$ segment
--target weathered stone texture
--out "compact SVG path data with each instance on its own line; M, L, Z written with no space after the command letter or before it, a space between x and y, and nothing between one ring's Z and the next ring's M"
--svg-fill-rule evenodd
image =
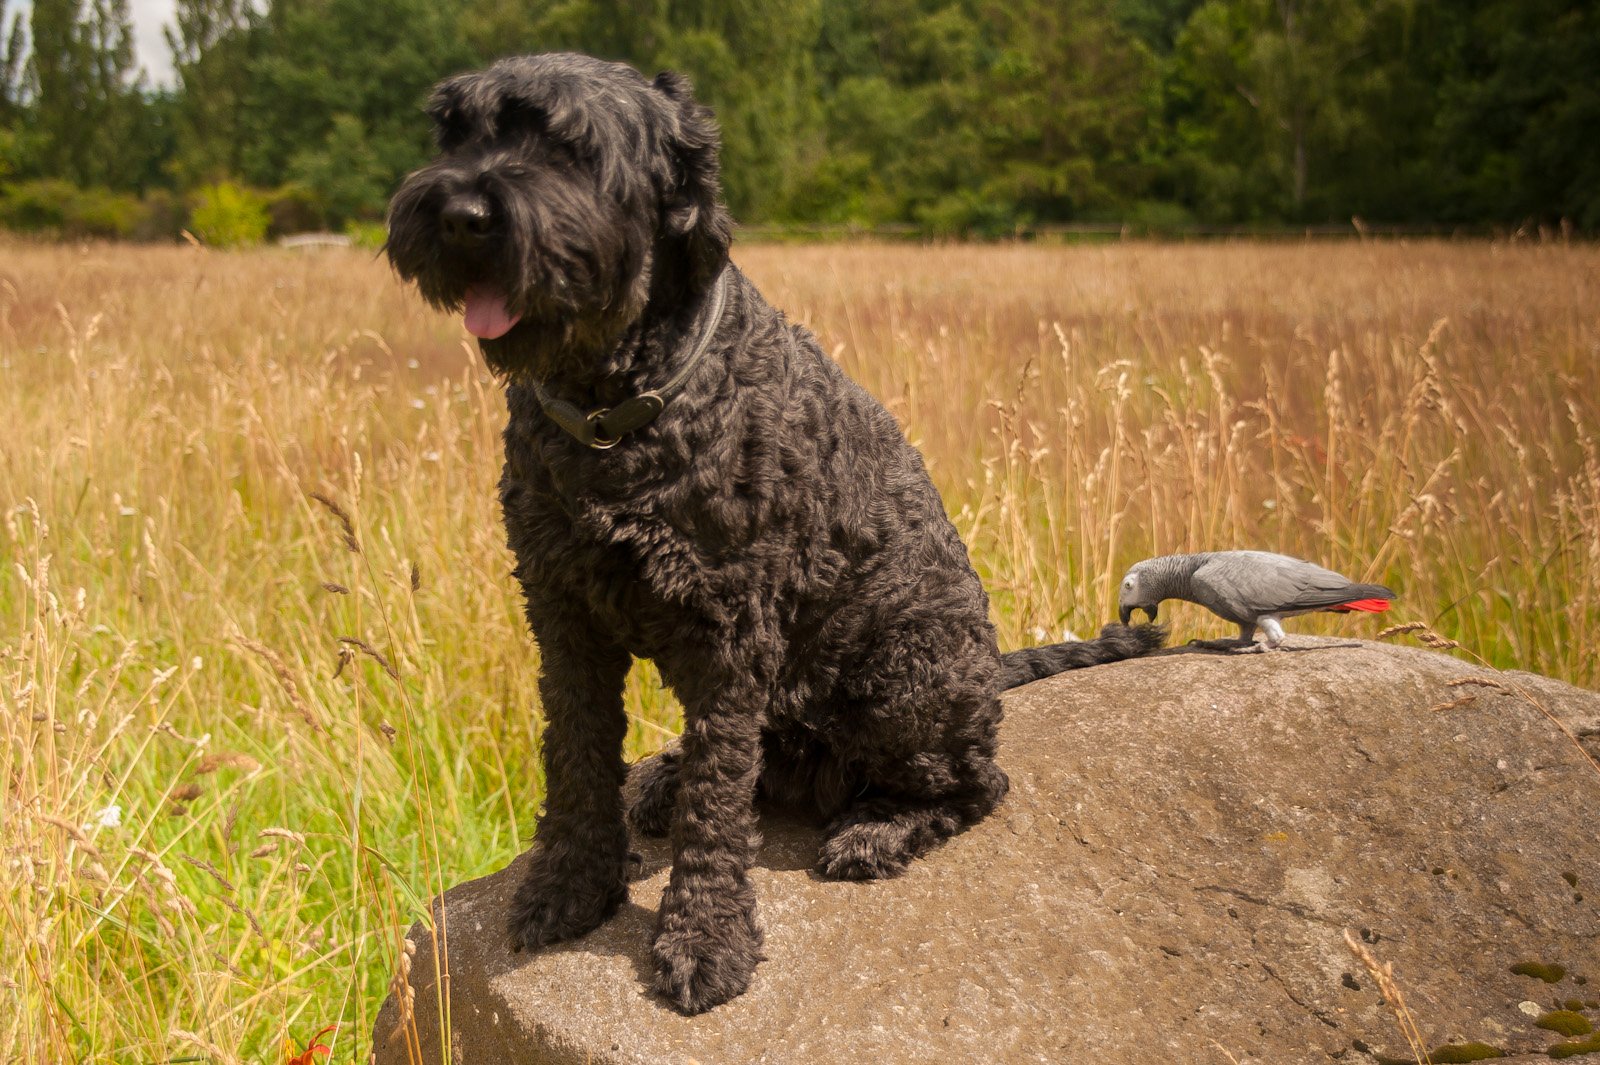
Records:
M923 1063L927 1062L1240 1063L1413 1060L1374 983L1342 940L1351 928L1393 969L1429 1047L1474 1040L1539 1059L1564 1038L1534 1026L1535 1013L1571 999L1600 1000L1600 773L1554 720L1600 750L1600 696L1526 673L1492 673L1440 654L1377 644L1300 638L1278 653L1228 656L1179 653L1070 673L1009 694L1000 757L1014 788L999 812L888 883L827 883L809 872L819 837L814 827L769 815L755 877L768 957L746 995L699 1018L682 1018L649 993L646 947L669 858L664 843L644 841L645 871L623 913L584 939L531 956L509 953L503 916L520 865L447 891L442 901L449 943L454 1063ZM432 940L415 927L416 1032L426 1061L440 1061ZM395 1002L387 1002L373 1033L377 1063L409 1060ZM1568 974L1554 985L1509 970L1525 961L1561 964Z

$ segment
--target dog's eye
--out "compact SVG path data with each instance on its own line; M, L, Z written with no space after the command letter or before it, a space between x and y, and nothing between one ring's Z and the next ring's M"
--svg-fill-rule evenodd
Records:
M502 133L518 130L531 130L542 129L545 125L545 112L528 101L512 98L504 101L495 115L495 127Z
M466 139L470 125L461 95L441 85L423 109L434 124L434 137L440 148L449 148Z
M440 149L447 150L452 149L466 140L469 132L467 124L456 116L451 116L436 121L435 132L435 139Z

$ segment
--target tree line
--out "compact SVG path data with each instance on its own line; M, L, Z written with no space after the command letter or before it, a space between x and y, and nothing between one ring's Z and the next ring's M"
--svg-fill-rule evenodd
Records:
M397 178L429 156L428 128L418 108L436 79L510 53L571 49L689 74L722 123L726 193L737 218L758 223L902 224L935 233L1000 234L1047 222L1121 222L1158 229L1188 224L1271 225L1350 221L1485 228L1536 223L1600 230L1600 6L1586 0L603 0L179 0L169 35L176 85L153 87L135 68L127 0L34 0L30 13L10 12L0 36L0 222L16 227L167 236L192 220L241 240L274 230L374 225Z

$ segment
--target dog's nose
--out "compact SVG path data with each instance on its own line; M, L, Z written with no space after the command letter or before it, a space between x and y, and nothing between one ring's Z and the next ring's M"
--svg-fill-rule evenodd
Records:
M446 201L440 211L440 220L442 235L446 242L461 247L472 247L481 243L492 232L493 222L492 212L487 199L476 193L467 192L453 195Z

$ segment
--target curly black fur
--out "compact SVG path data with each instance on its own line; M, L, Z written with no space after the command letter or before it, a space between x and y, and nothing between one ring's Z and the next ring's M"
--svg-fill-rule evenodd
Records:
M1160 648L1164 641L1166 633L1163 627L1151 624L1132 626L1121 624L1104 625L1098 638L1092 641L1070 642L1008 652L1002 655L1001 688L1008 689L1069 670L1142 656Z
M1157 631L1109 627L1098 640L1001 658L981 584L918 456L884 408L842 373L807 331L786 321L726 259L732 227L719 195L716 125L676 74L649 81L630 68L572 54L511 59L440 84L431 104L442 154L407 180L391 204L389 258L436 306L459 307L472 285L493 284L522 320L501 338L481 342L488 363L506 377L510 417L500 495L530 624L541 650L547 796L527 877L517 895L510 929L515 947L532 949L592 930L623 902L629 859L623 800L623 681L632 656L652 657L687 709L681 744L641 766L628 819L640 833L672 835L674 862L655 931L656 988L679 1010L697 1013L744 991L762 952L749 878L756 792L815 807L830 821L817 868L825 877L884 878L994 809L1009 785L994 759L1002 687L1062 669L1141 654L1160 643ZM606 452L586 448L543 414L534 385L585 410L613 404L676 375L696 343L695 319L723 270L729 294L705 354L662 416ZM464 195L488 211L467 244L441 236L442 205Z

